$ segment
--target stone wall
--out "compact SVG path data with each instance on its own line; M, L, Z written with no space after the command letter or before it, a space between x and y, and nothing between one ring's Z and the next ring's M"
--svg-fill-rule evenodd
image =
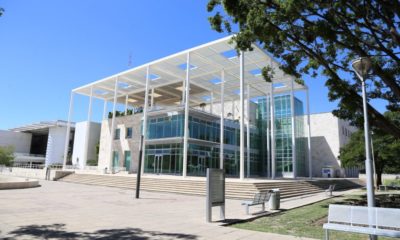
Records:
M313 160L313 176L318 177L322 177L321 171L323 167L330 166L336 169L336 177L340 177L344 176L344 172L341 168L341 164L338 158L340 152L340 148L344 146L349 141L351 134L357 130L356 128L352 126L346 121L339 119L329 112L329 113L310 114L311 134L312 160Z
M46 176L46 168L42 169L22 168L14 167L10 168L6 167L8 168L0 168L0 174L2 175L20 177L38 179L45 180ZM51 169L50 174L50 179L52 180L56 180L62 176L68 175L69 174L74 172L72 171L64 171L53 169Z
M135 114L133 115L117 117L115 119L115 129L120 129L120 139L114 140L114 133L110 134L111 123L112 119L103 120L101 126L100 142L99 157L99 164L98 162L99 169L110 168L110 161L112 161L112 154L110 148L110 141L113 141L112 151L118 151L119 157L119 166L124 168L125 151L131 151L131 165L130 172L136 172L138 164L139 153L139 149L141 133L141 122L143 114ZM126 138L126 127L132 127L133 135L131 139Z

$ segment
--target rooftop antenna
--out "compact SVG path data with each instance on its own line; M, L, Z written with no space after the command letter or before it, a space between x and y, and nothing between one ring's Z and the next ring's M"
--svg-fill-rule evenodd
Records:
M128 67L131 67L132 65L132 53L130 50L128 58Z

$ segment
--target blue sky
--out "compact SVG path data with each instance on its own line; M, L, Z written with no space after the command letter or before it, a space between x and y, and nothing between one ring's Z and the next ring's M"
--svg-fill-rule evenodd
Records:
M0 129L6 129L30 123L46 120L67 119L70 90L77 87L130 68L128 64L131 53L131 67L139 65L225 36L210 29L207 18L210 14L206 11L206 0L194 1L172 0L167 1L155 0L138 1L122 0L117 1L91 0L80 1L76 0L64 1L43 0L39 1L6 0L0 2L0 6L6 10L0 21L0 110ZM327 90L322 79L305 80L310 87L311 112L330 112L337 104L327 101ZM73 121L86 120L88 102L87 98L76 97ZM102 102L94 101L93 120L100 119L102 112Z

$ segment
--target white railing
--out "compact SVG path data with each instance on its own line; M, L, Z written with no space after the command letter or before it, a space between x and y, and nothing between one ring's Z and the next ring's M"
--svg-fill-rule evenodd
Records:
M13 163L12 168L19 168L36 169L42 169L46 166L43 164L37 164L21 163Z
M12 169L13 168L18 168L35 169L44 169L45 167L45 165L43 164L36 164L20 163L13 163ZM48 166L49 168L54 169L62 169L62 165L56 164L57 165L52 165Z

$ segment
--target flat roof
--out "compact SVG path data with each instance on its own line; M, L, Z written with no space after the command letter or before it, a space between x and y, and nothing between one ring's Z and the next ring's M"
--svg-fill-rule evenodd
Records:
M83 95L90 96L93 87L92 97L107 100L113 100L115 83L118 77L117 100L120 104L125 102L128 95L128 103L135 106L143 104L145 96L146 72L148 65L150 69L149 89L154 88L154 102L168 105L177 104L181 101L183 81L186 77L186 63L187 53L190 52L190 103L206 103L211 101L211 92L213 92L214 102L220 102L220 85L222 68L225 73L224 100L234 100L239 99L240 79L239 73L240 69L239 60L233 44L229 43L232 36L228 36L160 59L142 65L107 77L80 87L73 89L73 92ZM250 97L255 98L269 94L271 86L275 87L274 92L278 94L290 91L291 83L295 78L284 73L279 67L279 63L272 58L268 53L257 45L253 44L254 51L244 52L244 70L245 84L250 86ZM265 82L261 74L261 69L267 65L272 66L274 73L273 84ZM303 90L308 87L294 82L294 90Z
M29 124L14 128L8 129L11 131L18 132L22 132L41 133L47 133L49 129L49 128L59 126L67 127L67 121L59 120L55 120L57 121L43 121L36 123ZM71 122L71 129L74 129L75 125L75 123Z

